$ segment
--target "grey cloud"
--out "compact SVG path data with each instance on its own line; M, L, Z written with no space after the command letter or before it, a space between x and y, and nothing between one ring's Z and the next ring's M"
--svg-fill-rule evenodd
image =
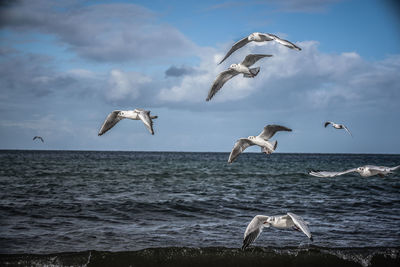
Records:
M54 1L46 0L30 1L24 0L0 10L0 28L10 28L21 31L37 30L43 33L55 35L60 41L68 45L68 48L83 57L100 62L124 62L176 56L183 56L193 53L196 46L175 28L158 22L156 14L138 5L121 3L115 4L100 4L84 6L74 1Z
M260 74L255 79L244 79L238 76L231 81L226 83L222 89L211 102L207 104L207 109L236 109L240 108L266 110L293 110L326 109L337 110L345 108L352 109L356 107L394 108L400 100L400 78L398 74L400 70L400 56L392 56L380 61L366 61L355 53L330 54L319 52L317 42L303 42L299 44L303 49L300 53L275 44L269 44L269 52L275 56L257 63L261 68ZM192 102L191 109L203 107L203 103L210 86L218 73L228 66L218 66L211 68L223 54L219 55L214 52L204 59L198 67L202 74L193 76L185 76L171 87L164 86L157 97L168 105L185 108ZM241 62L243 55L253 53L262 53L264 46L249 45L237 54L232 56L231 62Z
M185 66L178 67L174 66L170 66L165 72L165 76L168 77L178 77L195 73L196 71L193 67Z

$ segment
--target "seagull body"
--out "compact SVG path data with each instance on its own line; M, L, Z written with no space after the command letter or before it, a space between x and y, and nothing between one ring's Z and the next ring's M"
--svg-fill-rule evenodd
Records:
M341 124L337 124L333 122L328 121L324 123L324 127L326 128L329 124L331 124L333 128L338 129L344 129L352 136L351 132L348 129L345 125Z
M334 177L353 172L357 172L358 173L363 177L368 177L372 176L377 175L383 178L384 176L392 173L396 170L400 168L400 164L399 166L392 167L378 166L370 165L366 165L361 167L355 168L340 172L318 171L310 171L309 174L313 176L326 178L324 177Z
M299 51L302 49L301 48L290 42L288 40L282 39L275 35L267 33L263 33L255 32L235 43L225 56L220 62L219 64L220 64L234 52L240 48L253 41L256 42L262 42L275 41L289 48L294 49Z
M231 163L247 148L254 145L257 145L261 147L261 152L268 154L270 154L274 152L277 146L277 141L271 142L268 140L273 137L276 132L281 131L293 131L286 127L278 125L266 125L263 130L258 136L250 136L247 138L240 138L235 144L229 156L228 163Z
M209 91L206 101L209 101L222 87L226 82L237 75L242 73L244 77L249 78L253 78L260 72L260 67L249 68L254 64L260 59L266 57L270 57L273 55L257 54L248 54L245 58L241 63L236 64L232 64L227 70L220 73L215 80Z
M154 135L153 124L152 119L155 119L159 116L150 116L150 111L147 111L143 109L137 109L133 110L124 111L120 110L115 110L108 115L103 124L98 134L100 136L102 135L110 129L122 119L141 120L152 135Z
M43 142L44 142L44 139L40 136L36 136L32 138L34 139L33 140L39 139L40 140Z
M248 246L256 240L261 233L264 227L273 227L279 229L291 229L301 231L312 241L313 241L312 235L308 227L306 222L299 216L290 212L285 215L274 216L270 216L258 215L254 217L247 227L244 234L244 238L242 248L243 249L247 248Z

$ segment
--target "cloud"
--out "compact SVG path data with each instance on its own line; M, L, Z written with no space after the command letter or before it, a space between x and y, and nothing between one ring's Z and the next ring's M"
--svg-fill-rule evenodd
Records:
M110 72L110 76L109 81L110 87L106 93L107 97L111 100L119 100L127 98L132 99L137 99L140 94L140 89L143 85L151 83L151 78L142 74L133 72L128 73L115 69Z
M193 68L188 66L175 67L177 66L170 66L165 72L165 76L168 77L178 77L187 75L195 73L197 71Z
M227 68L228 64L242 61L244 56L251 53L266 53L275 55L270 58L260 60L254 66L261 66L261 71L255 79L243 78L240 74L227 82L211 101L211 106L217 103L221 107L229 108L228 106L238 107L242 105L255 109L283 109L296 107L305 109L329 107L338 108L346 106L363 105L371 105L375 106L384 105L395 106L400 99L399 91L400 78L398 74L400 67L400 56L391 56L384 60L368 62L354 52L349 52L338 54L321 53L318 49L318 42L311 41L297 43L303 50L299 52L292 50L273 42L266 44L249 44L233 54L223 66L217 66L218 60L223 56L224 52L210 49L209 53L196 68L201 71L201 75L187 75L170 88L163 87L157 97L162 101L176 105L184 102L186 107L188 102L193 103L200 103L204 101L209 89L217 75Z
M160 107L190 110L232 110L241 108L257 110L280 110L337 109L360 106L394 108L400 99L400 79L398 75L400 68L400 55L393 55L379 61L367 61L353 51L338 54L320 52L316 41L305 41L296 43L303 49L299 52L289 49L274 42L259 44L249 44L232 54L224 64L216 65L232 43L226 44L221 50L214 48L202 48L199 64L192 66L185 65L169 67L166 72L167 77L178 77L174 79L166 79L157 73L146 74L135 71L127 71L117 68L100 71L92 71L84 68L61 71L55 67L56 61L51 57L15 51L0 57L0 85L4 93L0 99L3 104L11 99L37 97L67 97L75 100L96 98L96 102L107 103L117 106L127 106L138 105L142 107ZM252 53L271 53L273 57L259 60L254 66L261 66L261 71L255 79L244 78L240 74L227 82L211 101L206 103L205 99L211 86L218 74L227 68L229 64L242 61L245 55Z
M127 4L123 3L82 5L82 2L70 1L57 1L43 0L33 1L23 0L13 4L8 5L0 9L0 27L12 29L23 32L30 31L35 31L56 36L63 44L67 44L69 49L75 52L82 57L101 62L126 62L140 60L147 60L163 58L174 56L185 56L191 54L197 47L174 27L158 22L156 14L145 8L134 4Z

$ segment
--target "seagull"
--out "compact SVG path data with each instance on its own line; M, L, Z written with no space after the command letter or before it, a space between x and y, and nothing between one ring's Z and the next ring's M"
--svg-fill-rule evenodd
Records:
M394 171L400 168L400 165L393 167L378 166L370 165L366 165L361 167L355 168L340 172L319 171L315 171L311 170L309 173L310 175L318 177L334 177L353 172L357 172L358 173L363 177L368 177L376 175L380 176L382 178L386 175L390 174Z
M258 136L250 136L247 138L241 138L237 140L229 156L228 163L231 163L247 148L254 145L257 145L261 147L261 152L266 154L270 154L274 152L277 146L277 141L269 142L268 140L273 137L276 132L281 131L291 131L293 130L283 126L277 125L266 125L263 130Z
M352 136L351 132L348 129L345 125L341 124L337 124L333 122L328 121L327 120L324 124L325 129L329 124L331 124L333 128L338 129L344 129Z
M33 139L34 140L38 139L42 141L43 143L44 141L44 139L40 136L34 136Z
M147 111L143 109L136 109L132 110L125 111L119 110L115 110L110 113L105 120L98 134L100 136L102 135L110 129L115 125L121 120L127 118L127 119L138 120L142 120L146 127L152 135L154 135L152 118L153 119L155 119L159 117L157 116L150 116L150 111Z
M263 228L271 226L280 229L291 229L301 231L313 242L313 238L307 225L308 223L304 221L301 217L292 213L288 212L286 215L272 216L256 215L248 225L244 234L244 238L242 248L242 250L246 249L249 245L255 241L261 233Z
M220 64L234 52L240 48L253 41L256 42L275 41L289 48L299 51L301 50L301 48L292 43L287 40L282 39L275 35L267 33L263 33L255 32L235 43L218 65Z
M209 91L206 101L209 101L222 87L228 80L241 73L243 73L243 77L249 78L253 78L260 72L260 67L252 68L248 68L256 63L260 59L266 57L272 57L272 55L258 54L248 54L245 58L241 63L237 64L232 64L227 70L222 72L218 75Z

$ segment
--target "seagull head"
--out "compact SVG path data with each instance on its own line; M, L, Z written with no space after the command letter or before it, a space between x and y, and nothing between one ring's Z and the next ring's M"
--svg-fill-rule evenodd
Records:
M248 136L248 140L249 138L251 140L257 138L254 136Z
M357 172L364 172L365 168L363 167L358 167L357 170Z
M269 217L267 219L262 222L262 226L265 227L270 227L272 222L273 222L273 218Z
M229 68L228 69L232 70L236 70L238 66L237 64L231 64Z

